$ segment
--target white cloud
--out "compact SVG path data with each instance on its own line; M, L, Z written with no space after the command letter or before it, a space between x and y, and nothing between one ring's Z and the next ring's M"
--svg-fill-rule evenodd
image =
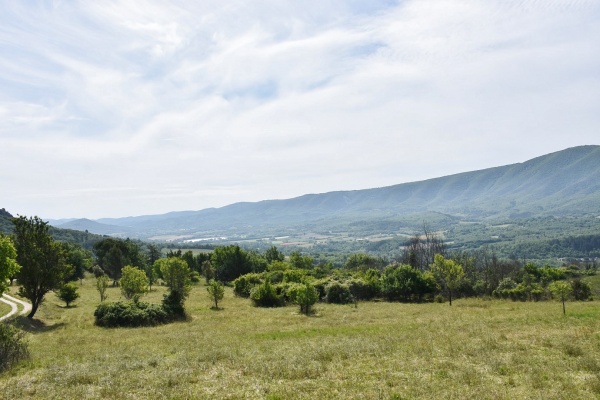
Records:
M8 211L52 217L135 215L224 205L232 202L289 197L305 193L381 186L520 161L571 146L597 143L600 98L599 5L593 1L410 1L397 2L232 2L110 2L16 3L3 5L0 14L0 193Z

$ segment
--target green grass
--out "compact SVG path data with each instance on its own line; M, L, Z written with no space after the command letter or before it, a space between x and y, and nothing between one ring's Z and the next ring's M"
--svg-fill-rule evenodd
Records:
M12 307L11 307L7 304L3 302L0 302L0 316L2 316L8 313L12 310Z
M31 333L29 337L31 360L0 377L0 398L101 399L224 399L411 399L415 398L496 399L534 398L553 399L594 399L600 397L600 311L597 302L567 303L567 316L563 317L560 303L517 303L501 301L457 300L451 308L446 304L360 303L358 307L318 304L316 315L308 317L299 314L296 307L269 309L254 308L247 299L235 298L228 287L220 311L213 311L204 286L195 286L187 303L190 321L151 328L107 329L93 326L93 312L100 298L89 278L81 289L82 297L69 309L51 294L36 316L39 320L31 324L21 319ZM159 302L165 289L159 287L143 300ZM119 300L119 289L110 288L109 301Z

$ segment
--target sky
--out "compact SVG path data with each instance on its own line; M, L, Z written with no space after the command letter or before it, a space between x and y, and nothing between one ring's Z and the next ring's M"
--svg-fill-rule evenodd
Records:
M175 1L7 1L0 2L0 206L15 215L38 216L46 219L122 217L219 207L237 202L292 198L303 194L380 187L520 162L574 146L600 143L600 2L596 0L463 0Z

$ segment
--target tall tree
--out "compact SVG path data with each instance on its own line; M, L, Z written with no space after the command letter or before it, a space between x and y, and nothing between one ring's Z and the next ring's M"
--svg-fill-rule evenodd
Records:
M215 270L216 279L223 282L233 281L240 276L254 271L253 270L252 264L247 252L237 245L227 245L229 246L217 247L212 254L211 259L211 263Z
M95 244L93 250L100 266L109 276L115 283L121 278L121 271L124 266L129 265L134 266L141 269L145 269L147 258L137 243L128 239L123 240L112 238L107 238Z
M50 235L47 223L36 217L28 218L21 216L17 218L13 218L15 247L17 251L17 261L22 267L18 275L18 280L21 286L18 293L32 302L32 311L26 316L31 320L48 292L60 288L68 276L73 272L73 268L66 263L63 247L60 243L54 241Z
M465 274L462 266L454 261L449 259L445 259L441 254L436 254L434 258L434 262L431 266L431 271L442 287L448 294L449 304L452 305L452 296L456 289L460 286Z
M163 279L170 290L163 300L163 305L167 311L171 315L183 317L185 315L184 304L185 300L189 294L191 286L190 277L190 270L186 261L178 257L160 259L155 262L155 266L160 270Z
M279 261L281 262L285 260L285 255L279 251L277 247L275 246L271 246L265 253L265 257L268 263L270 264L274 261Z
M0 234L0 296L7 288L7 281L16 275L20 269L20 267L16 260L17 258L17 253L13 242L10 237Z

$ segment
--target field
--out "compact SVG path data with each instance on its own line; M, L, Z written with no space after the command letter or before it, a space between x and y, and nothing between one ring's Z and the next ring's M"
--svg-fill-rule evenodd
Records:
M92 279L85 279L81 290L82 297L69 309L52 294L38 312L36 321L19 320L29 331L31 360L0 376L0 397L7 399L39 398L58 399L245 399L516 399L594 399L600 397L600 309L597 302L567 303L567 314L564 318L559 302L523 303L469 299L457 300L451 307L446 304L359 303L358 307L318 304L316 315L307 317L299 314L296 307L273 309L253 308L248 300L234 297L228 288L221 310L212 310L204 285L195 286L187 303L190 320L160 327L128 329L107 329L93 326L93 312L100 299ZM159 287L143 300L159 302L165 289ZM110 288L108 302L120 298L118 289Z

